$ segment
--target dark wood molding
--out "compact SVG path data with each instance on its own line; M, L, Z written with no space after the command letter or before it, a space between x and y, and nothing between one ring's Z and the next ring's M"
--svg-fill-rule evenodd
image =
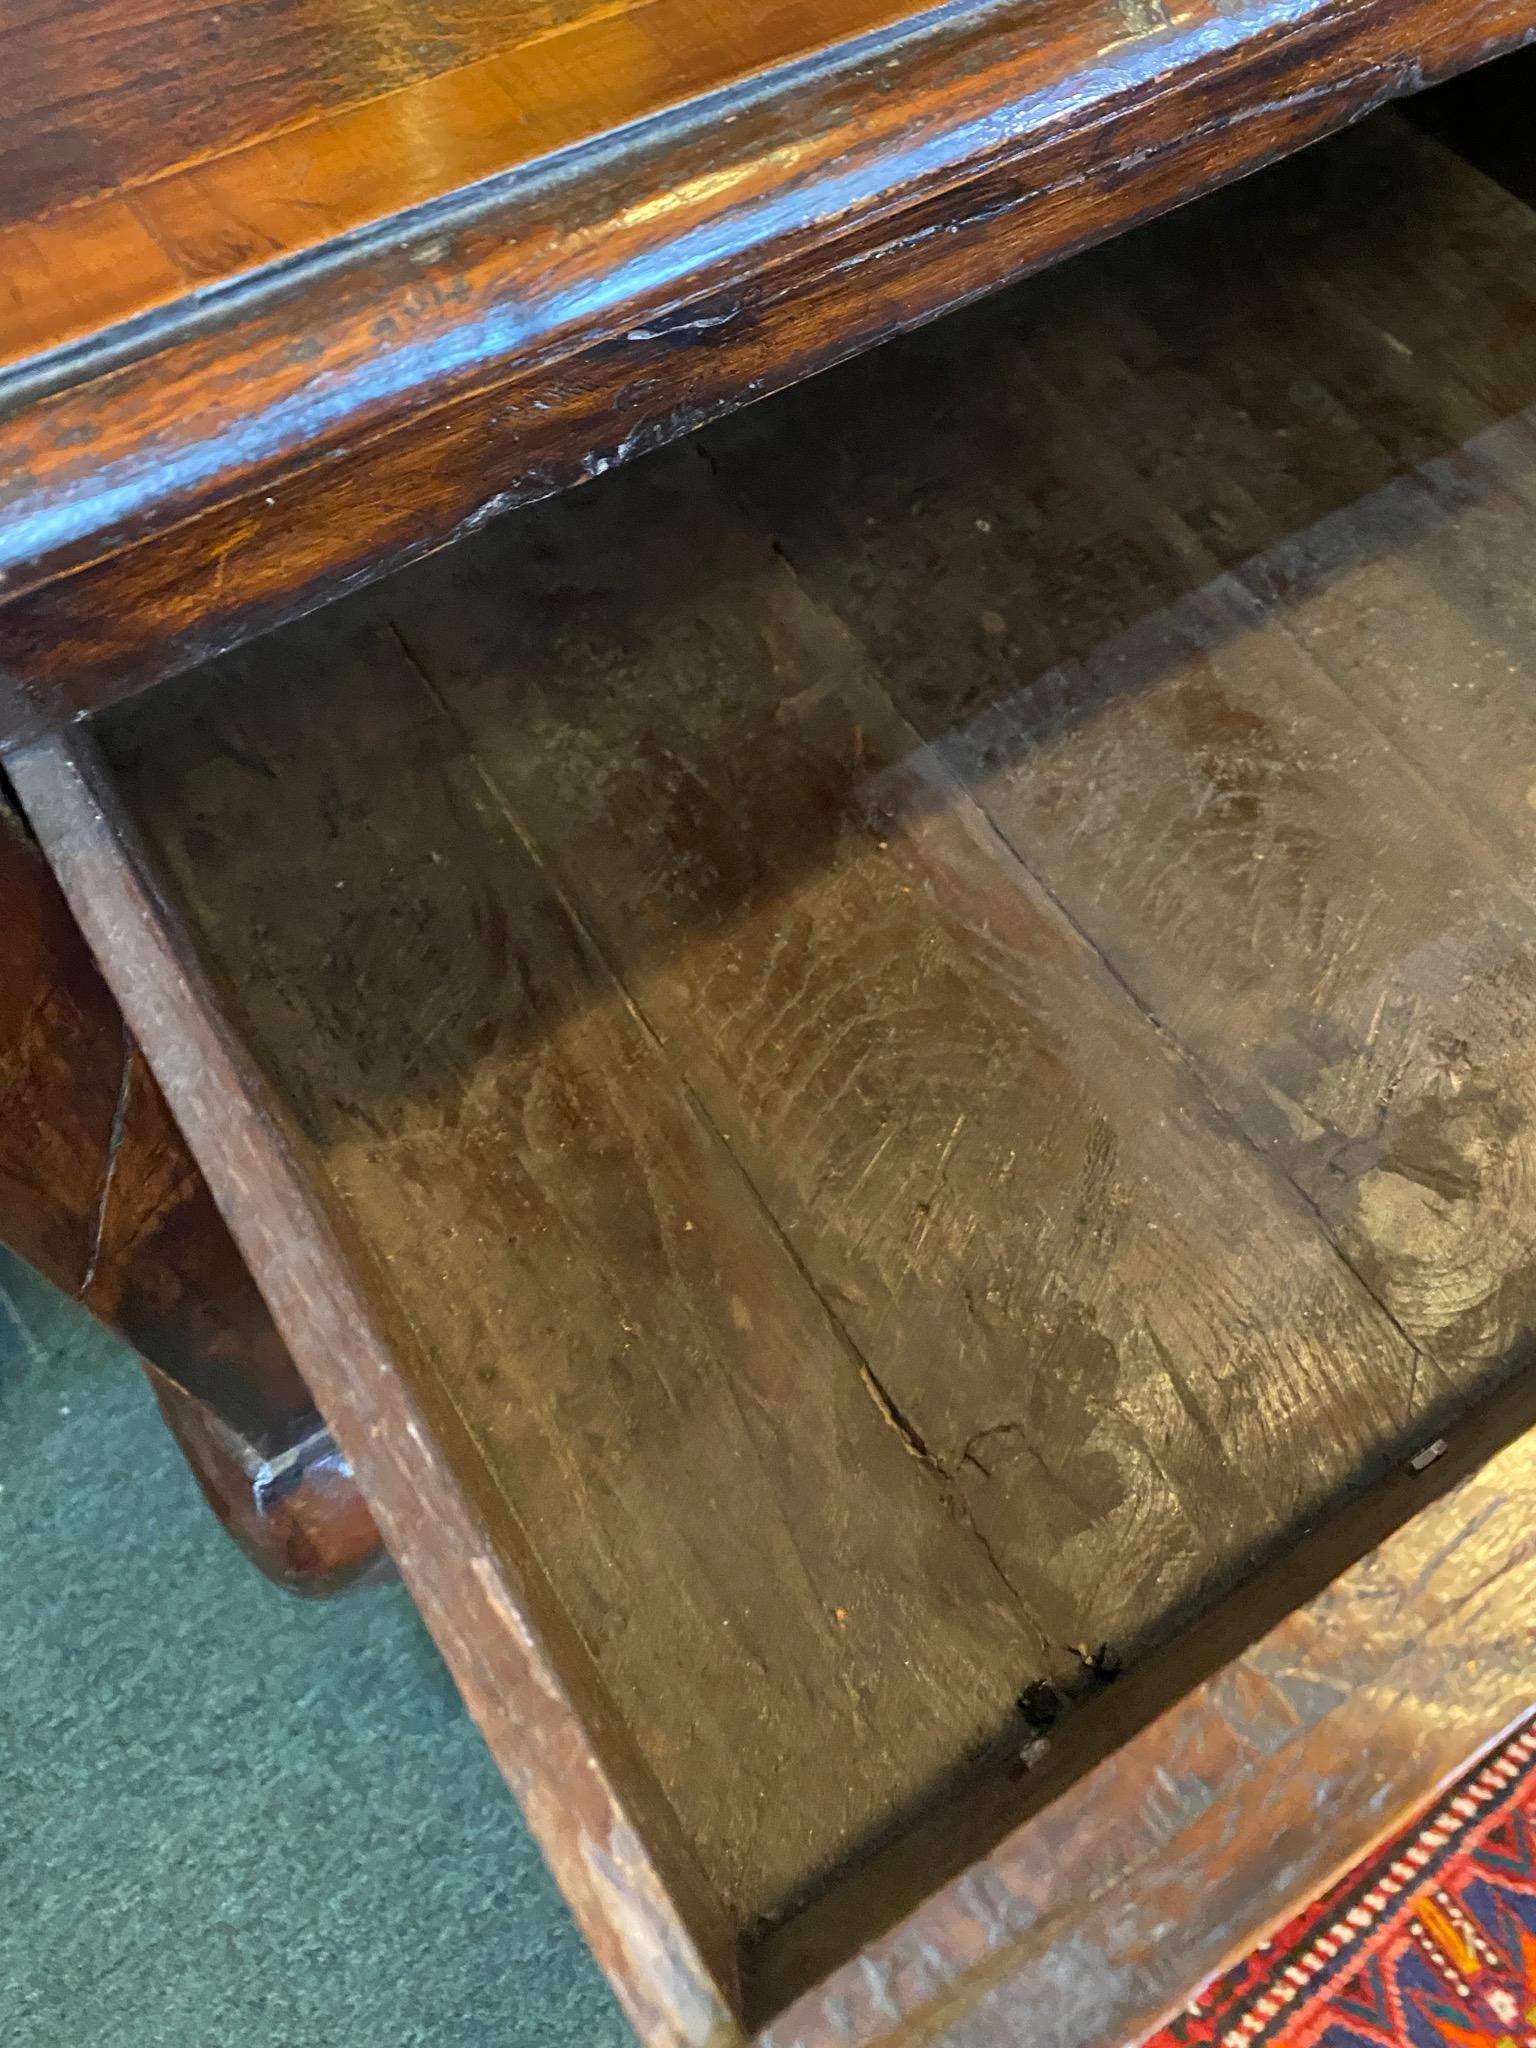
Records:
M935 10L904 0L786 0L739 11L672 0L517 0L513 3L347 0L318 19L300 0L255 0L234 28L196 0L176 0L143 20L115 0L95 0L84 51L71 13L43 3L5 37L17 102L0 161L0 264L10 288L0 314L0 367L31 370L109 331L128 346L188 315L189 302L381 226L392 232L465 193L704 97L725 98L785 66L885 45L927 25ZM140 90L120 88L137 71Z
M1536 34L1532 0L1272 0L1234 8L1203 0L1131 10L1117 0L1030 3L918 16L895 42L841 44L756 79L749 90L618 132L371 233L291 258L211 296L191 291L143 330L116 329L1 381L0 727L15 736L99 704L317 603L514 505L558 489L1275 157L1382 102Z
M6 799L0 794L0 899L3 903L5 968L0 986L0 1239L140 1351L161 1406L213 1509L257 1565L277 1582L307 1594L338 1590L370 1568L379 1556L377 1531L346 1465L294 1366L37 847L24 837Z

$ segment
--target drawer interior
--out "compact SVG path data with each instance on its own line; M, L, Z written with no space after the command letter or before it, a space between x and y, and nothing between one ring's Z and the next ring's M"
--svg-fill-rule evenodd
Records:
M449 551L95 721L110 777L232 1022L291 1119L370 1292L387 1305L531 1545L744 1951L968 1779L1027 1775L1072 1709L1385 1468L1421 1450L1525 1356L1536 1293L1536 747L1535 215L1510 194L1395 115Z

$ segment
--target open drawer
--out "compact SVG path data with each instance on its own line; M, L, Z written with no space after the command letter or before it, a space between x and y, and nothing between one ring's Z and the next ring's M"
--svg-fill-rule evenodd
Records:
M640 2032L658 2043L1126 2040L1369 1842L1530 1700L1536 1479L1517 1379L1536 1311L1536 584L1536 213L1395 116L576 494L532 510L300 625L13 757L15 785L282 1329L365 1486L391 1549Z

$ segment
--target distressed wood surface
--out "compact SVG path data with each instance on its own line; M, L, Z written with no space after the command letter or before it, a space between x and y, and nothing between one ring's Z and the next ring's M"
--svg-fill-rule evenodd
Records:
M1427 1374L1318 1239L1304 1204L1285 1205L1051 904L866 673L856 645L808 601L762 535L736 525L709 470L692 451L589 504L550 508L522 533L484 541L395 588L393 623L549 865L836 1314L908 1449L949 1485L1042 1636L1028 1678L1075 1687L1103 1643L1123 1659L1412 1431L1449 1388Z
M1518 342L1536 307L1536 217L1401 122L1329 144L1252 213L1226 202L1104 258L1094 275L1043 284L1021 322L979 317L945 360L952 400L934 424L869 456L869 423L898 416L897 394L807 394L776 441L749 430L707 446L813 590L868 642L898 703L1150 1015L1185 1046L1215 1100L1297 1187L1413 1345L1462 1385L1525 1357L1536 1299L1536 1136L1527 1044L1536 997L1529 859L1536 841L1528 703L1536 624L1527 571L1536 464L1529 414L1536 364ZM1234 267L1220 290L1210 289L1216 252Z
M1423 1056L1399 1113L1435 1113L1437 1035L1463 1038L1514 1118L1529 920L1515 891L1492 918L1480 843L1424 807L1377 732L1219 584L1138 629L1173 679L1167 738L1147 723L1160 699L1110 641L1105 686L1074 721L1036 684L1016 772L1049 773L1051 742L1102 748L1058 800L1189 1012L1142 992L1120 945L1040 848L1053 804L980 769L993 626L972 626L980 661L959 654L949 608L1043 504L1051 521L1021 569L1050 602L1010 597L1041 633L1102 630L1161 574L1211 578L1217 562L1179 508L1204 449L1164 477L1140 441L1166 410L1181 448L1188 394L1127 384L1126 445L1103 429L1105 301L1069 280L1078 326L1038 317L1053 358L1047 379L1005 307L973 323L993 384L956 369L974 409L859 496L817 489L832 394L781 406L776 459L745 426L482 537L272 649L165 688L102 724L109 759L252 1045L557 1585L732 1921L745 1936L777 1923L977 1757L1028 1745L1017 1702L1092 1692L1100 1654L1127 1662L1497 1379L1519 1317L1531 1216L1503 1182L1466 1226L1481 1264L1470 1282L1421 1216L1407 1215L1402 1285L1384 1279L1321 1158L1278 1142L1279 1081L1254 1056L1259 1005L1284 1023L1271 1066L1305 1102L1321 1083L1279 1068L1355 1033L1374 1054L1336 1084L1367 1115L1409 1051ZM757 515L752 491L858 535L857 587L874 593L908 669L888 680L827 555L797 576L797 534ZM1297 175L1297 200L1338 183L1397 209L1421 146L1389 127ZM1088 620L1052 563L1119 519L1130 565ZM946 573L909 562L910 512L950 453L969 481L924 536ZM1381 981L1445 944L1454 957L1368 1036ZM893 486L901 509L890 562L865 505ZM1231 889L1253 867L1256 935L1240 945ZM1406 1298L1426 1267L1468 1327ZM1289 842L1242 778L1279 778ZM1075 360L1086 386L1075 416L1051 380ZM1193 666L1207 724L1178 710ZM1161 876L1183 891L1159 923ZM691 1486L668 1488L683 1441Z
M862 1381L858 1357L727 1148L520 834L482 763L387 631L318 628L296 649L291 689L273 692L268 674L224 677L231 720L220 724L221 692L166 686L121 756L157 849L194 900L196 927L224 976L256 997L240 1016L490 1467L532 1538L738 1926L781 1915L808 1883L1010 1722L1018 1693L1041 1673L1042 1624L1020 1604L941 1473L916 1459ZM322 675L338 744L316 744L302 706ZM298 891L317 905L299 927L282 910ZM271 805L277 793L291 809L274 836Z
M848 622L915 723L940 731L1248 560L1323 522L1536 403L1536 358L1521 344L1536 301L1536 213L1389 113L1250 181L852 365L703 436L705 448L782 546L802 580ZM933 675L932 642L942 632L958 652L944 678ZM919 596L933 625L913 634Z
M36 106L12 140L27 218L8 232L12 371L0 383L0 733L31 730L223 648L512 504L576 482L701 421L1277 156L1396 94L1531 36L1531 0L1070 0L910 13L883 0L723 12L680 0L567 12L424 5L386 23L364 0L316 33L279 0L238 21L199 4L119 23L115 0L94 0L81 81L79 14L41 6L11 33ZM253 97L224 89L232 63L260 76ZM83 115L111 87L111 118Z
M326 1396L407 1576L636 2021L649 2039L805 2048L1125 2041L1363 1849L1528 1702L1530 1446L1513 1446L1244 1651L1274 1609L1252 1565L1300 1545L1359 1485L1438 1435L1466 1470L1472 1409L1524 1354L1534 1263L1523 1042L1533 1009L1520 680L1536 663L1519 540L1536 509L1530 217L1508 196L1394 120L777 406L534 513L250 653L103 716L96 737L23 748L17 782L95 944L264 1281L284 1332ZM1219 1670L1125 1742L1157 1695L1210 1669L1211 1618L1169 1637L1241 1577Z
M182 1126L198 1133L199 1157L245 1258L261 1275L276 1325L324 1402L398 1567L632 2024L648 2048L728 2048L736 2038L737 1958L731 1932L659 1787L526 1537L519 1513L497 1484L456 1409L427 1370L411 1325L378 1290L369 1258L322 1192L302 1134L240 1044L156 877L145 866L87 735L79 732L17 753L9 771L48 857L137 1039L157 1046L157 1077Z
M1433 1504L1095 1768L1072 1789L762 2028L755 2048L1117 2048L1162 2024L1204 1981L1332 1882L1531 1708L1530 1638L1536 1623L1536 1436L1526 1434Z
M282 1342L48 869L0 791L0 903L4 903L3 969L0 973L0 1240L121 1334L140 1352L163 1411L214 1510L257 1564L278 1582L305 1593L325 1593L353 1582L378 1557L378 1535L349 1470Z

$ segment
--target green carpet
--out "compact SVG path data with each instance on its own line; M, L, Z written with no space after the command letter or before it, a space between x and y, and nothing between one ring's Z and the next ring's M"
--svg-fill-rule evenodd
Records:
M203 1506L132 1360L84 1316L0 1252L0 1786L0 2041L7 2048L237 2048L634 2048L629 2034L403 1590L387 1585L314 1607L277 1593L243 1562Z

